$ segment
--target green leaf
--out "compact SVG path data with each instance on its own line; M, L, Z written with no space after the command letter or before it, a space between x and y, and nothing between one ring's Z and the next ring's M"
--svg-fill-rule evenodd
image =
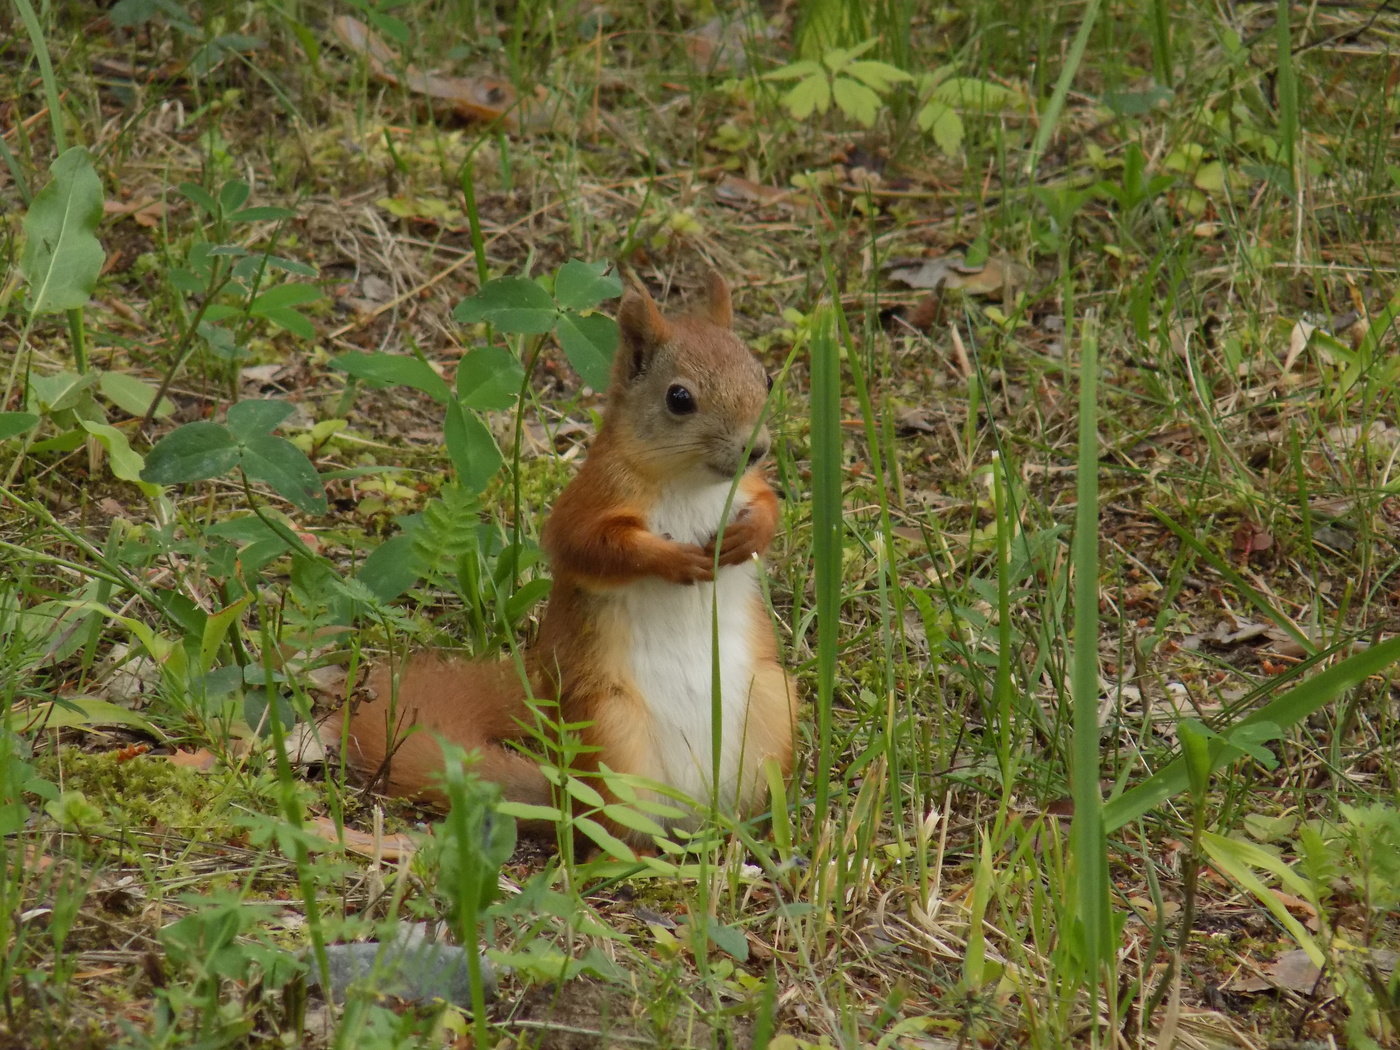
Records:
M710 941L741 964L748 960L749 951L747 938L740 929L720 923L713 915L707 915L707 932Z
M819 62L809 60L802 60L779 68L764 75L763 79L777 81L804 79L815 76L825 81L825 72Z
M1258 845L1208 832L1201 835L1201 845L1213 866L1233 880L1265 906L1295 939L1316 967L1326 966L1325 953L1317 942L1288 910L1277 894L1269 891L1253 872L1252 867L1264 868L1276 876L1288 892L1304 899L1316 899L1316 892L1285 863Z
M30 390L29 407L37 408L44 413L54 413L75 407L82 400L84 392L98 382L99 374L95 372L80 374L74 372L62 371L50 376L30 375L29 382Z
M264 432L243 438L240 466L249 477L266 482L278 493L303 510L310 512L323 512L328 508L324 488L314 466L305 454L288 440Z
M444 442L463 486L473 493L480 493L501 468L503 460L494 439L489 430L476 415L463 407L459 401L451 400L448 405L444 426Z
M258 206L247 208L242 208L227 215L228 221L232 223L240 223L274 221L279 221L294 218L296 213L293 209L274 206ZM316 276L313 270L305 276Z
M1381 673L1400 660L1400 638L1392 638L1357 653L1304 681L1240 720L1226 740L1242 726L1265 724L1286 728L1301 721L1341 693L1374 674ZM1111 832L1143 816L1162 802L1186 790L1190 786L1185 757L1179 757L1141 783L1106 803L1103 812L1105 830ZM1227 742L1213 758L1212 767L1215 771L1244 754L1243 749Z
M241 208L250 195L250 187L239 179L230 179L221 189L219 199L219 205L221 213L227 216Z
M309 341L315 339L316 333L314 326L306 317L294 309L273 307L255 312L264 319L301 338Z
M124 725L139 729L156 739L164 739L164 735L152 723L136 712L107 701L84 696L75 696L48 703L43 703L24 709L23 717L26 724L32 722L50 729L71 728L106 725Z
M877 92L882 94L889 90L893 84L914 80L911 75L892 65L876 61L862 61L851 63L842 70L843 74L855 78Z
M619 340L618 325L613 319L601 314L583 316L570 311L559 315L557 337L571 364L587 384L597 391L606 390L609 384L611 365Z
M875 122L881 103L880 97L875 91L861 83L845 77L837 77L832 84L832 92L836 103L842 112L867 127L871 127Z
M210 218L217 218L219 211L219 205L212 196L199 185L191 183L183 183L178 186L180 192L204 211Z
M485 346L470 350L460 361L456 377L457 395L466 407L478 410L505 410L515 406L524 377L524 369L517 357L503 346Z
M295 411L294 406L281 399L246 399L228 408L226 419L228 427L233 434L242 439L255 435L269 433Z
M196 421L179 427L160 440L147 454L144 468L140 474L141 480L157 484L173 484L204 480L222 475L239 463L240 452L237 442L227 427L208 421Z
M323 294L316 286L304 283L289 282L269 288L254 299L251 309L252 313L257 314L266 309L278 307L288 307L318 301L323 298Z
M518 277L504 277L490 281L473 296L458 304L453 313L453 318L462 323L487 322L507 332L517 334L542 334L553 329L557 312L553 298L532 280Z
M38 415L27 412L0 412L0 441L22 434L34 428L39 423L40 419Z
M945 155L955 156L960 149L964 134L964 127L960 116L946 103L936 100L929 100L916 116L917 124L921 131L931 134L936 144Z
M413 534L406 532L392 537L381 544L364 559L356 578L382 602L391 602L419 582L423 575L421 561L414 555Z
M141 480L141 473L145 465L144 457L132 450L125 434L117 428L109 425L83 420L80 424L98 440L108 453L113 475L121 480L137 483L150 495L155 495L158 490L155 486Z
M1018 93L1001 85L973 78L961 77L952 77L937 85L929 97L950 105L984 114L998 112L1008 108L1019 107L1022 100Z
M451 391L447 383L424 361L412 356L383 353L366 353L355 351L338 356L330 361L331 365L376 386L405 385L427 394L440 403L447 403L451 397Z
M22 223L27 237L18 268L30 287L26 305L32 314L60 312L85 306L95 287L106 255L94 233L103 216L103 188L85 148L74 146L64 152L51 166L52 179L33 199Z
M577 817L574 821L575 829L585 835L602 850L617 859L627 861L635 861L635 855L629 847L595 820L588 817Z
M622 295L622 282L616 275L607 273L609 263L604 262L588 263L572 259L561 267L555 279L554 296L560 308L577 310L590 309L609 299Z
M124 373L114 372L102 372L98 381L98 389L112 403L132 417L140 418L144 417L156 395L156 388L138 377ZM175 405L167 398L163 398L153 414L154 418L166 418L175 412Z
M784 96L783 103L796 120L806 120L814 111L825 115L830 106L831 100L831 86L825 75L817 75L801 81Z

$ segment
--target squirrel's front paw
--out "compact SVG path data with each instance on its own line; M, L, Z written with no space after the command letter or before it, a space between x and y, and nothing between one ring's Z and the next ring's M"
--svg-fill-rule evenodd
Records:
M707 550L695 544L674 544L674 556L668 558L663 562L660 575L669 582L680 584L692 584L712 581L714 577L714 554L712 549Z
M724 530L720 550L720 564L725 566L740 564L749 560L766 548L772 537L772 531L765 528L761 519L745 510L738 515ZM715 552L715 539L711 539L704 550L712 560Z

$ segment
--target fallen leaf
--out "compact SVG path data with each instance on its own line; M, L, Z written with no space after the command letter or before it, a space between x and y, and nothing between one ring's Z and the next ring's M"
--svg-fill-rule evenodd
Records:
M561 108L549 105L548 92L538 86L532 96L520 98L509 81L489 76L465 77L444 77L422 72L414 66L401 64L397 53L364 23L350 16L340 15L332 20L331 27L336 37L347 50L363 58L374 76L383 81L451 104L458 114L468 119L484 122L498 122L508 130L546 131L555 129L555 116Z
M213 769L217 762L217 757L205 748L193 753L178 749L173 753L165 757L171 764L181 767L194 769L203 772L207 772Z
M715 187L716 197L723 203L735 206L768 206L792 203L793 190L789 188L763 185L735 175L726 175Z
M934 290L943 289L962 290L974 295L987 296L1012 291L1024 285L1030 276L1027 268L1007 258L1001 257L990 258L982 266L968 266L963 255L958 252L934 258L926 259L916 266L900 267L890 270L888 277L913 288Z
M104 215L120 217L129 216L139 225L148 228L156 228L167 211L165 202L154 198L142 197L126 203L112 200L104 201Z
M1247 558L1250 553L1269 550L1273 544L1273 538L1270 532L1255 523L1245 520L1236 527L1232 535L1232 546L1235 551Z
M377 838L373 834L346 827L341 828L338 836L335 824L327 817L321 816L308 821L308 827L320 833L322 837L332 843L343 841L345 848L352 853L368 857L378 857L384 860L395 861L415 853L418 847L416 841L405 834L382 835Z

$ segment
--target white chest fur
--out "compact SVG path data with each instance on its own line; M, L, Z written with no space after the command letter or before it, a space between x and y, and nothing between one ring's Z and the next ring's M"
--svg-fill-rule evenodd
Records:
M752 641L753 605L757 592L756 565L748 563L721 568L714 584L677 585L650 578L627 586L623 598L631 633L629 660L633 681L650 709L650 767L643 774L679 790L706 806L711 792L714 656L717 615L718 668L721 703L720 805L733 810L739 780L751 778L759 760L744 754L744 737L753 671ZM700 487L674 488L662 500L648 527L683 543L706 543L717 529L730 488L728 482ZM731 514L742 508L737 492Z

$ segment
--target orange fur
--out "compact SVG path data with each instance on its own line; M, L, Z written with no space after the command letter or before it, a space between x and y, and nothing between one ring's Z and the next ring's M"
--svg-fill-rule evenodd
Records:
M748 349L730 331L732 312L727 284L713 275L703 313L666 319L645 291L628 291L619 310L620 338L603 425L580 472L561 494L542 531L541 542L550 558L553 584L538 638L525 657L531 694L559 701L558 720L581 725L585 750L574 763L583 774L607 767L650 777L671 768L693 785L691 764L710 754L709 744L690 740L687 727L709 717L709 704L695 688L669 688L667 654L647 649L656 629L646 612L653 593L661 616L688 617L711 596L721 603L720 622L744 625L721 639L721 658L742 669L747 681L726 681L726 743L742 755L719 786L742 812L760 807L767 791L761 764L775 756L785 775L792 769L796 697L781 666L765 606L742 566L765 553L777 532L778 497L755 466L770 442L761 421L767 392L766 377ZM381 665L370 678L371 698L352 712L348 760L371 775L387 764L386 784L393 794L425 794L442 762L434 732L479 753L477 772L501 783L509 799L548 802L549 784L531 760L504 745L533 721L525 684L512 664L410 658L392 697L390 670ZM697 629L677 638L676 667L708 666L708 630ZM719 510L733 475L741 474L729 523L720 531ZM687 588L714 582L697 603L683 598ZM663 682L661 695L645 695L638 681ZM721 589L715 573L717 540L719 565L728 583ZM653 522L667 522L677 536L653 530ZM636 841L636 834L613 825L613 832ZM677 386L689 396L677 403Z

